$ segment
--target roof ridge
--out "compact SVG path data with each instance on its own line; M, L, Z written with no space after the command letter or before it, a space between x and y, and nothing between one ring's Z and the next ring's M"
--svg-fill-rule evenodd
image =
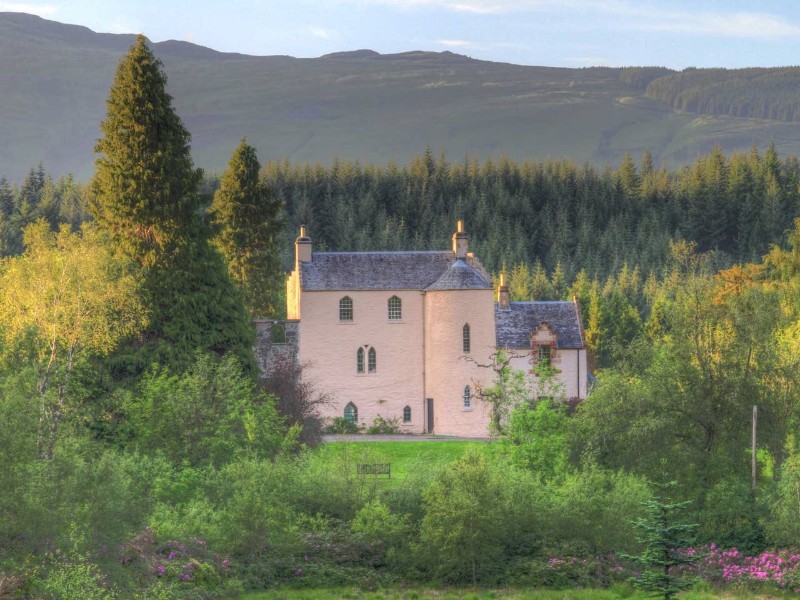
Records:
M424 250L396 250L394 251L314 251L312 255L364 255L373 254L371 255L386 254L396 255L403 254L452 254L452 251L446 250Z

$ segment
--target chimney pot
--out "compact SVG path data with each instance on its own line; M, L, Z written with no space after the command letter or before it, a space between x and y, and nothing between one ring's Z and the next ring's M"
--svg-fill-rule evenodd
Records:
M458 219L457 224L457 230L452 237L452 249L457 259L466 259L468 254L468 235L464 232L463 221Z
M510 296L509 289L506 283L505 278L505 273L501 272L500 275L500 282L498 290L498 300L499 304L502 309L508 309L510 302Z
M303 262L310 262L312 258L312 244L311 240L307 235L307 229L306 225L300 225L300 234L295 243L295 260L296 266Z

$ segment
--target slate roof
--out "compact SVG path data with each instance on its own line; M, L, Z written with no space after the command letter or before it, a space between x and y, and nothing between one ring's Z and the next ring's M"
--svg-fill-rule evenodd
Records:
M557 348L583 348L584 344L577 305L569 301L537 301L533 302L511 302L508 309L501 309L498 303L495 307L496 344L499 348L530 348L530 336L533 331L537 330L542 322L548 323L557 336Z
M308 291L384 290L424 290L433 284L448 271L453 262L453 253L449 251L383 251L379 252L313 252L312 261L302 263L301 280L302 289Z
M453 263L434 283L426 288L426 291L447 290L486 289L492 289L492 284L483 277L480 272L462 259L457 259Z

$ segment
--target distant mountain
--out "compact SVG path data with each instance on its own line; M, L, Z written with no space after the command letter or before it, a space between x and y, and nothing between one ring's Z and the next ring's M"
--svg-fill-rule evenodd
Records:
M385 55L367 49L329 54L312 60L281 56L258 57L220 52L183 41L153 43L154 52L163 60L178 111L193 136L195 163L211 171L221 171L241 138L245 135L263 160L319 161L328 164L334 157L382 163L392 159L402 164L427 146L454 159L507 155L515 159L561 157L584 161L617 163L627 151L637 157L650 148L656 161L665 160L673 165L685 163L719 143L727 151L775 142L780 152L800 153L800 124L792 122L795 84L800 82L800 69L763 70L763 77L722 70L674 72L664 68L598 68L576 69L523 66L482 61L449 52L416 51ZM116 65L136 36L105 34L20 13L0 13L0 173L18 181L39 160L53 173L72 172L84 180L92 174L95 142ZM753 109L739 107L749 97Z

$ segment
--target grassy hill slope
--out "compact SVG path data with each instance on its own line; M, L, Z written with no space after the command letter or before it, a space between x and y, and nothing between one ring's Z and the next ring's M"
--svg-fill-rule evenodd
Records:
M643 85L613 68L578 69L531 67L480 61L451 53L411 52L386 56L369 51L344 52L313 59L300 59L283 56L257 57L223 53L184 42L171 41L154 44L155 53L163 60L178 111L192 134L196 164L214 172L222 170L242 135L258 148L261 160L330 161L334 156L381 163L393 159L401 164L428 145L457 159L468 153L480 158L504 153L514 158L568 157L576 161L618 162L626 151L638 156L646 149L672 165L688 162L718 142L728 151L775 141L780 152L800 153L800 124L679 112L663 101L646 97ZM38 160L54 173L74 172L84 180L93 170L93 146L105 111L104 102L117 62L135 38L131 35L97 34L84 27L66 25L19 13L0 13L0 173L17 180Z

